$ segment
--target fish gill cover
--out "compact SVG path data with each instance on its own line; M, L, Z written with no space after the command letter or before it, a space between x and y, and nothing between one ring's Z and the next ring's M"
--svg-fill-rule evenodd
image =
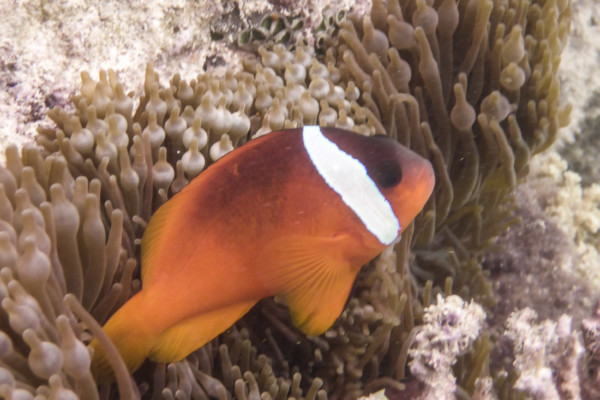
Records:
M221 79L205 71L189 82L176 75L162 86L151 64L146 67L144 93L138 101L129 96L114 71L100 71L99 81L82 72L81 92L72 97L74 114L57 107L49 113L57 128L40 129L37 146L7 147L5 166L0 166L1 343L0 395L10 398L134 398L139 393L148 398L352 398L384 388L399 398L427 393L406 367L410 348L432 309L428 307L435 294L456 295L490 305L488 274L481 267L481 253L502 230L519 219L513 217L515 185L526 176L529 157L547 148L568 120L569 107L560 106L557 70L570 25L569 0L509 1L400 0L386 2L375 0L369 16L334 14L317 34L313 45L290 39L298 24L262 25L262 35L246 34L239 42L257 44L258 61L246 60L241 71L229 69ZM409 227L394 250L390 249L360 273L353 296L336 324L321 337L307 338L292 326L286 309L272 299L263 301L233 327L183 361L168 365L146 363L134 376L135 387L124 370L116 370L118 387L97 389L89 370L90 357L85 346L93 336L102 337L99 325L139 289L139 240L153 212L215 160L252 137L274 130L311 124L342 127L368 136L383 132L432 161L438 184L423 213ZM499 398L517 398L516 376L497 373L487 361L495 342L489 334L483 334L455 357L456 390L469 397L493 390Z

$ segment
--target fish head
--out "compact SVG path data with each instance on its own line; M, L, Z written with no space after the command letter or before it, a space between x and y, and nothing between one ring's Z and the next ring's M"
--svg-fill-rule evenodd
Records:
M435 184L435 175L431 163L426 159L392 139L382 135L378 135L372 138L373 143L365 158L364 163L368 173L378 187L383 196L388 200L400 225L400 232L407 227L423 208L431 195Z
M426 159L386 135L364 136L336 128L319 128L325 136L336 143L343 152L361 163L363 170L339 167L346 170L349 176L344 178L347 192L355 192L347 197L354 197L353 208L361 218L370 232L375 234L381 243L389 244L397 234L402 232L423 208L431 195L435 184L435 175L431 163ZM336 163L335 156L326 155L324 164ZM372 190L358 182L371 181L377 187ZM361 173L367 173L368 179L360 178ZM388 221L395 216L398 224Z

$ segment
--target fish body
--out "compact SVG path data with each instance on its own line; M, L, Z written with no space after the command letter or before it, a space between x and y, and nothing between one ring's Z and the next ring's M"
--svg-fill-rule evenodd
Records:
M150 220L142 240L142 289L109 319L103 329L116 346L130 371L137 369L146 357L161 363L179 361L228 328L262 298L280 294L289 307L293 323L308 335L318 335L328 329L340 315L360 267L375 257L396 238L420 211L432 192L434 181L433 171L429 162L385 136L366 137L339 129L310 127L274 132L254 140L223 157L157 210ZM93 341L95 352L92 369L98 380L109 378L112 373L102 349Z

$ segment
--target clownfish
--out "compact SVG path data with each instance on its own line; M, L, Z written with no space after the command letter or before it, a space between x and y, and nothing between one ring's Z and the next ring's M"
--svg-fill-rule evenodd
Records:
M431 163L386 136L365 137L342 129L306 126L302 128L273 132L253 140L224 156L158 209L149 221L141 242L142 289L124 304L104 325L103 330L116 346L129 370L133 373L146 358L163 363L179 361L227 329L245 314L262 298L277 295L288 305L293 324L307 335L318 335L326 331L341 314L360 268L393 242L421 210L432 193L435 178ZM111 380L112 372L102 349L95 340L90 344L94 349L92 372L98 381Z

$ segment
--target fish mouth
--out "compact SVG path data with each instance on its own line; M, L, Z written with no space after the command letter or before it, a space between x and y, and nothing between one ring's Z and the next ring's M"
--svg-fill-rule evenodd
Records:
M401 227L404 228L421 212L431 196L435 185L435 173L429 161L422 159L417 163L412 164L407 170L405 186L398 192L393 202L395 206L395 211L400 223Z
M433 168L430 162L426 160L426 162L419 174L417 180L418 183L421 187L422 192L425 197L425 203L431 195L435 186L435 173Z
M417 203L422 201L421 205L424 205L432 194L435 184L435 172L430 162L425 159L420 159L418 163L415 163L409 167L407 176L410 177L407 183L411 197L418 199Z

